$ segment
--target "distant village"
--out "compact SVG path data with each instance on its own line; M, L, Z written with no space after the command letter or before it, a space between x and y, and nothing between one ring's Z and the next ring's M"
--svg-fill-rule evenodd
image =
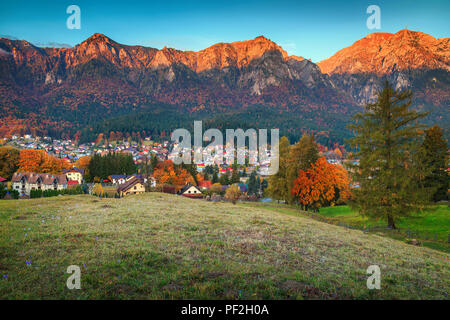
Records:
M17 198L26 198L40 196L48 196L66 193L70 194L87 193L102 196L119 197L151 191L159 191L178 194L193 198L211 197L213 195L223 195L228 187L234 184L238 187L241 195L261 197L267 185L266 179L270 161L266 160L260 163L236 166L224 165L217 157L217 146L203 149L203 163L195 164L190 167L192 179L186 179L182 185L171 185L171 183L162 183L163 179L141 168L153 157L159 163L170 163L174 156L172 150L178 146L167 140L158 142L152 141L150 137L145 138L139 143L131 141L121 141L77 144L75 141L54 139L47 137L34 137L29 135L4 138L1 144L9 146L22 150L43 150L48 154L69 164L60 174L56 174L37 172L15 172L10 180L0 177L0 183L17 192ZM133 173L115 172L101 179L87 182L85 178L86 168L77 168L76 164L79 159L96 155L105 156L112 153L129 154L139 170ZM329 163L340 164L344 158L340 150L322 152ZM245 157L254 163L258 156L245 150ZM9 194L5 193L4 198L15 198ZM270 150L265 150L268 159L270 155ZM254 180L249 184L249 179L252 175Z

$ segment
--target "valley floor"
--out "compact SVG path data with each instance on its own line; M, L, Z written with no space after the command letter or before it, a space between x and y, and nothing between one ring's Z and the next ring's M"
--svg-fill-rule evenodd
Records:
M0 202L0 299L280 299L447 299L450 288L449 254L422 247L413 246L385 237L320 222L307 217L275 213L267 208L238 204L209 202L160 193L147 193L120 199L101 199L84 195ZM371 265L378 265L381 270L381 290L368 290L366 269ZM78 265L81 269L81 290L69 290L66 286L69 265Z

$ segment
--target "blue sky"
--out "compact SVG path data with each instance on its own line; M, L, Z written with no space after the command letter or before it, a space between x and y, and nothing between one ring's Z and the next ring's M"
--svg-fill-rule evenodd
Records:
M290 1L286 0L268 1L227 0L223 1L151 1L121 1L85 0L26 1L18 0L10 1L0 0L0 34L42 44L54 42L76 45L95 33L103 33L118 42L131 45L136 44L158 48L166 46L184 50L200 50L218 42L228 42L251 39L263 35L281 45L288 53L303 56L316 62L328 57L359 39L373 32L396 32L404 28L426 32L437 38L449 36L450 24L450 0L395 0L381 1L377 0L307 1ZM71 30L66 28L67 13L66 8L74 3L81 8L81 30ZM369 30L366 25L366 21L369 16L366 12L368 5L378 5L381 10L381 30Z

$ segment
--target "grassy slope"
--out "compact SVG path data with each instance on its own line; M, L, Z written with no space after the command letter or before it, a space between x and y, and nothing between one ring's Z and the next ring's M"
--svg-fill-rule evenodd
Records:
M420 214L414 214L410 217L399 220L397 226L403 229L418 230L432 234L437 233L441 239L447 240L450 229L450 209L448 205L440 205L435 208L426 210ZM353 223L360 225L381 225L381 222L372 222L366 218L362 217L355 212L351 210L351 208L347 206L339 206L335 207L328 207L320 209L320 214L327 217L338 217L342 222Z
M0 298L151 298L211 298L250 299L321 298L325 299L342 298L422 298L445 299L450 288L449 255L426 248L407 245L399 241L323 223L307 218L282 214L263 208L192 200L167 194L149 193L121 199L99 199L88 196L71 196L15 201L0 201ZM65 285L68 275L62 272L72 263L82 268L82 290L68 290ZM381 268L382 290L371 290L366 289L366 267L377 263Z
M450 233L450 209L448 205L439 205L434 208L424 210L422 213L403 218L396 223L402 232L390 232L384 229L386 226L386 221L378 221L364 217L351 210L348 206L322 207L317 215L321 216L330 222L337 225L341 223L348 225L354 226L360 229L377 226L383 228L378 230L379 233L397 240L406 241L408 234L407 229L411 231L410 237L420 239L421 245L434 249L450 253L450 245L448 242L448 236ZM305 213L294 205L291 206L283 204L271 203L247 203L244 205L253 207L262 208L276 212L296 216L305 217ZM418 236L416 232L420 233Z

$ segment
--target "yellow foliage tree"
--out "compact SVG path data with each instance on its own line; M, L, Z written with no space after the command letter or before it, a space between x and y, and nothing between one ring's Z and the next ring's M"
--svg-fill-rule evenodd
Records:
M103 196L104 194L104 190L101 184L98 183L94 185L93 190L93 194L99 196Z
M228 188L227 189L225 193L225 198L228 200L232 201L233 204L237 203L236 202L239 198L241 194L241 191L238 185L233 185Z

